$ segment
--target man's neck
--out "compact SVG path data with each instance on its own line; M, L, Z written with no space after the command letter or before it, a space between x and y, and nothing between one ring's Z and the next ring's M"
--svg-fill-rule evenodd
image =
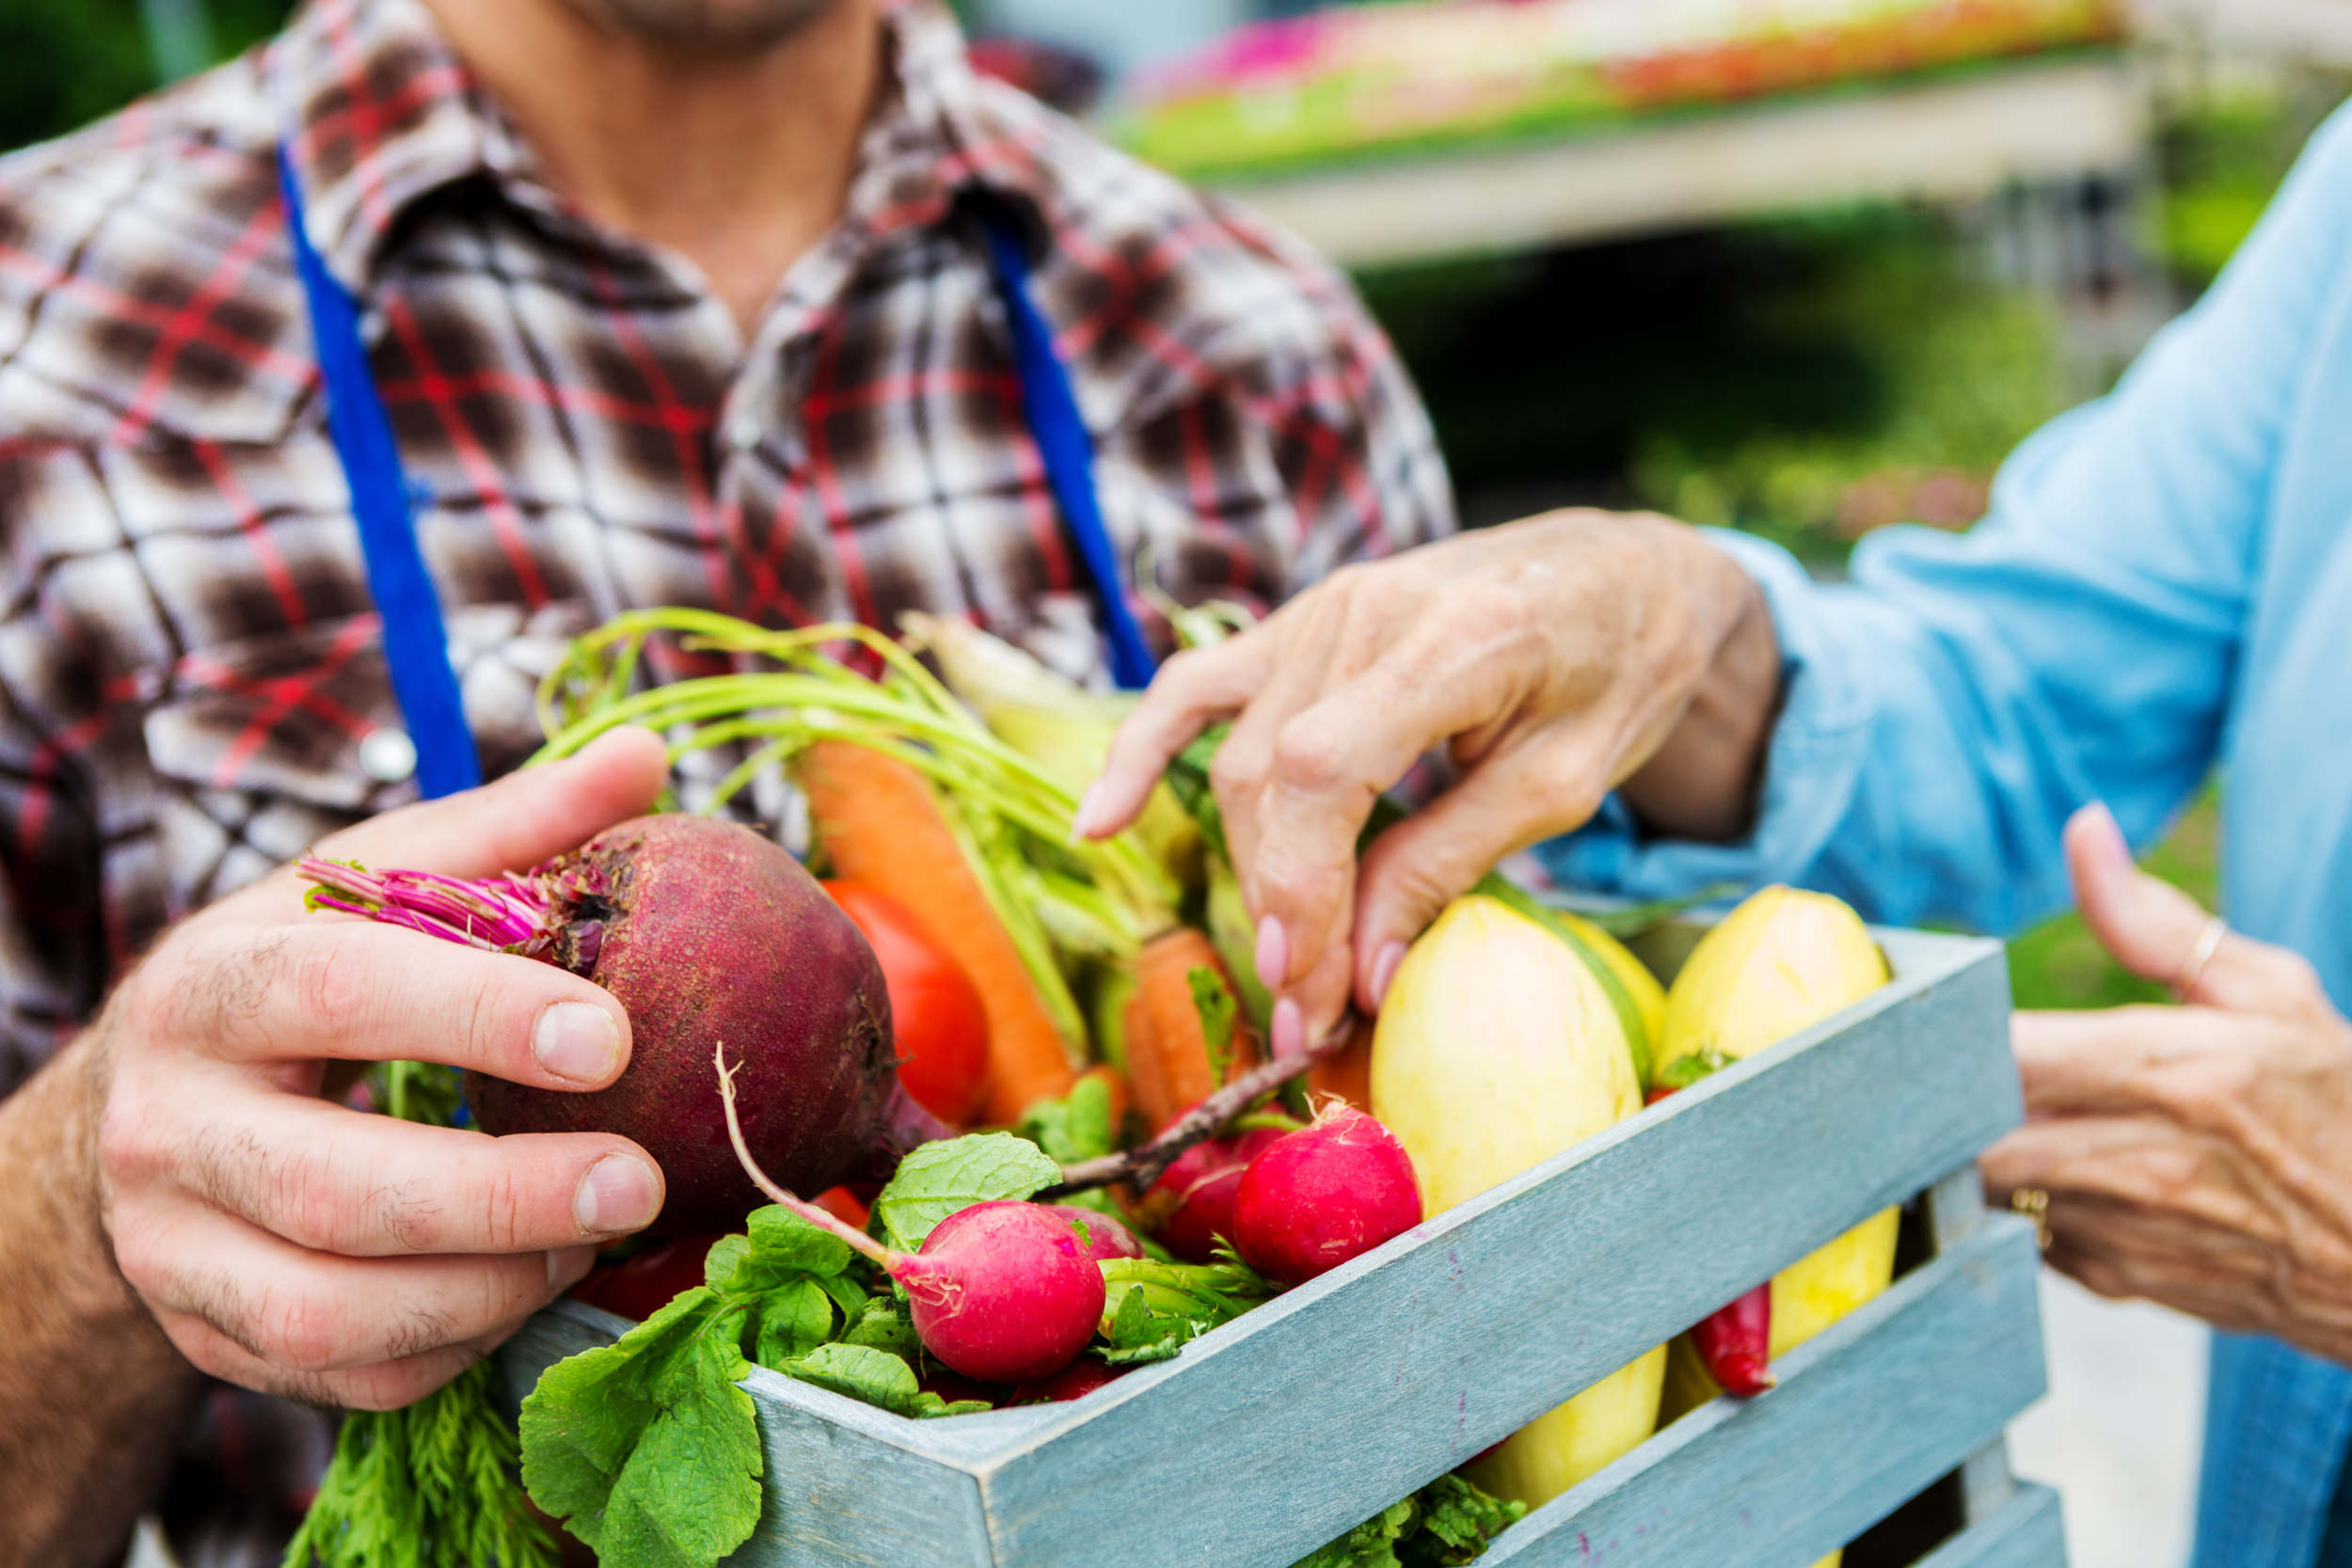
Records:
M697 265L747 333L786 272L840 217L862 135L883 71L878 0L837 0L797 31L762 50L680 50L593 21L565 0L425 0L451 44L529 139L551 185L604 225L675 250Z

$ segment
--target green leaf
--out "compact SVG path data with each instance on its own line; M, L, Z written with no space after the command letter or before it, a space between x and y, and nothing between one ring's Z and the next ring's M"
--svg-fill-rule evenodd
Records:
M1037 1145L1046 1155L1060 1164L1071 1164L1110 1154L1116 1148L1116 1132L1111 1115L1112 1103L1109 1084L1098 1075L1082 1078L1064 1098L1037 1101L1025 1113L1014 1132Z
M739 1349L750 1310L702 1287L683 1293L614 1344L584 1353L549 1367L522 1406L523 1480L534 1501L598 1552L603 1568L707 1568L748 1538L759 1520L761 1458L752 1401L735 1385L751 1370Z
M1204 964L1187 970L1187 982L1201 1026L1209 1060L1216 1082L1220 1087L1228 1081L1233 1061L1233 1045L1238 1007L1235 996L1216 971Z
M915 1252L935 1225L951 1213L981 1202L1025 1198L1061 1180L1060 1168L1035 1143L1002 1132L961 1137L921 1146L904 1157L896 1175L874 1201L873 1212L882 1225L886 1241L901 1251Z
M1165 770L1165 778L1177 800L1200 827L1204 839L1218 855L1230 856L1220 811L1211 784L1210 769L1216 752L1231 733L1232 725L1227 721L1212 725L1179 752Z
M939 1395L919 1389L915 1370L901 1356L867 1346L838 1343L822 1346L805 1357L778 1369L792 1377L904 1417L929 1417L992 1408L986 1402L961 1402L953 1410Z
M866 1304L861 1314L839 1338L841 1343L868 1347L911 1359L920 1352L920 1342L907 1313L894 1299L874 1297Z
M762 1365L775 1370L807 1354L834 1338L836 1307L825 1291L813 1279L803 1277L780 1286L763 1295L759 1303L755 1358Z
M1526 1504L1498 1500L1457 1475L1446 1475L1299 1560L1293 1568L1449 1568L1472 1561L1484 1554L1492 1537L1527 1515Z

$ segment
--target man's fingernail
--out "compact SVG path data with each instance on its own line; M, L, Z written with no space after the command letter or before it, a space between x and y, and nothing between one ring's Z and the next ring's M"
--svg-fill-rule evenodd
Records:
M1296 1002L1285 998L1276 1003L1271 1015L1270 1040L1273 1056L1279 1060L1297 1054L1305 1049L1303 1018Z
M651 1223L659 1211L662 1194L658 1177L643 1161L625 1155L612 1155L595 1164L581 1180L574 1201L575 1221L583 1235L614 1235L631 1233Z
M1269 989L1279 989L1286 982L1289 960L1286 932L1279 919L1269 915L1260 924L1255 946L1254 964L1260 983Z
M1400 942L1391 942L1381 949L1375 958L1371 986L1372 1006L1375 1011L1383 1005L1395 974L1406 955L1406 945Z
M595 1266L597 1249L593 1243L548 1250L546 1256L550 1294L561 1294L583 1278Z
M1098 832L1098 818L1102 813L1103 781L1098 779L1082 793L1072 821L1071 836L1073 841L1094 838Z
M532 1054L543 1069L554 1077L584 1085L601 1084L612 1076L620 1061L621 1036L617 1023L607 1010L586 1003L558 1003L545 1008L534 1026L532 1041Z

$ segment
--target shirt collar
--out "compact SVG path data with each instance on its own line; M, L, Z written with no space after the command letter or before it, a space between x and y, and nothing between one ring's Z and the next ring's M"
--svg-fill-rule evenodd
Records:
M302 190L310 236L329 269L346 287L362 295L405 213L436 191L484 175L515 201L561 221L562 210L536 178L530 150L452 50L419 0L316 0L304 8L270 49L268 79L281 122L294 128L288 150ZM961 189L978 184L1053 218L1026 121L987 114L955 20L932 0L886 0L883 12L892 78L886 98L863 136L842 225L859 251L895 231L941 220Z

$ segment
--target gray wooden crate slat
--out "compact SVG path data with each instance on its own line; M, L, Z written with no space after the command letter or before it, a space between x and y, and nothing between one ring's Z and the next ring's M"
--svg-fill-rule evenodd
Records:
M2021 1106L2007 1043L2008 985L1998 944L1915 933L1880 932L1898 979L1880 994L1196 1342L1179 1360L1141 1370L1076 1404L929 1422L909 1422L761 1370L749 1380L769 1448L770 1525L737 1562L950 1565L1284 1565L1641 1353L1867 1215L1944 1179L2018 1120ZM509 1351L507 1377L517 1392L596 1315L575 1312L568 1327L526 1335Z
M1883 932L1899 980L1859 1006L1722 1073L1196 1343L1161 1381L1115 1385L1069 1424L1085 1426L1084 1442L1040 1441L983 1474L983 1496L1002 1568L1060 1563L1284 1565L1659 1343L1879 1208L1904 1199L1953 1170L2019 1120L2021 1098L2007 1042L2008 984L1998 946L1962 939ZM1072 1497L1110 1497L1139 1474L1191 1504L1178 1512L1074 1509Z
M2038 1485L2020 1484L2012 1500L1987 1519L1969 1528L1918 1562L1915 1568L2067 1568L2060 1501L2057 1493Z
M1801 1568L1861 1533L1999 1436L2009 1419L2044 1392L2036 1286L2038 1258L2030 1227L2005 1218L1983 1227L1950 1253L1913 1272L1881 1298L1775 1364L1781 1386L1751 1402L1722 1400L1692 1413L1637 1451L1505 1532L1486 1561L1504 1568Z

